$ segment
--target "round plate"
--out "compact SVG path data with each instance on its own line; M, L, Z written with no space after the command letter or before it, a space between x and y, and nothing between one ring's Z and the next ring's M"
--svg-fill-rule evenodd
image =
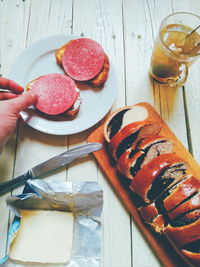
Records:
M91 87L87 84L79 83L77 88L80 88L80 94L82 99L82 103L78 114L74 119L70 119L61 115L57 116L47 116L38 112L32 107L29 108L21 112L21 116L26 123L33 128L45 133L57 135L65 135L74 134L85 130L96 124L98 122L104 117L111 107L114 101L117 91L117 85L116 76L111 63L110 67L108 79L102 87L96 88ZM69 41L79 37L71 36L53 36L41 40L26 49L17 59L11 69L9 77L11 79L25 87L28 82L42 75L53 73L64 73L64 71L56 62L55 55L55 51Z

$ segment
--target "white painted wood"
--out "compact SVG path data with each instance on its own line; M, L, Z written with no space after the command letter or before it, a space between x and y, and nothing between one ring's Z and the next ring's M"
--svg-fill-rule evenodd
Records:
M189 76L187 81L185 85L185 91L187 108L188 112L189 124L190 135L192 142L192 147L194 158L198 161L196 162L200 163L200 142L199 129L200 107L200 56L197 61L190 67L189 72ZM179 1L173 1L173 7L176 12L178 12L182 11L194 13L194 14L199 15L200 13L200 2L197 0L190 1L188 0L183 0L181 7L178 2Z
M185 0L181 1L175 0L133 0L45 0L2 0L0 4L0 17L2 42L0 43L2 74L6 77L14 61L24 48L45 37L58 34L70 34L92 38L101 43L109 57L116 71L118 79L118 95L112 110L127 104L132 104L143 101L151 102L157 109L183 143L187 146L187 138L182 89L176 90L172 89L164 90L158 85L150 81L148 77L148 68L153 44L161 20L170 13L182 10L200 13L199 0ZM102 246L102 267L156 267L161 266L159 261L119 200L91 155L77 161L55 174L50 175L49 179L76 181L81 180L98 181L104 191L104 207L102 217L103 229ZM0 181L11 179L14 170L14 176L20 175L29 168L47 159L72 147L84 143L87 137L96 126L79 134L71 136L57 137L38 132L21 123L19 127L16 153L15 157L15 134L5 147L0 159ZM195 157L200 161L198 127L196 117L200 112L199 100L200 96L198 85L200 77L199 66L197 62L193 67L186 85L186 96L191 135ZM9 219L9 213L4 203L7 195L0 197L0 210L1 215L0 234L1 238L0 247L0 257L4 256L6 248L6 235ZM14 194L21 192L22 188L14 190Z
M119 94L114 108L125 105L124 77L123 46L122 11L121 9L122 5L121 1L74 1L73 28L73 34L76 35L93 38L94 39L101 43L112 62L116 70L119 82ZM102 266L111 267L118 267L122 266L126 267L131 266L131 254L130 231L130 223L129 214L127 213L107 182L101 171L97 169L96 165L93 160L90 162L83 162L80 168L76 168L76 163L68 169L68 180L80 179L97 180L104 190L104 207L102 216L103 228L103 249ZM91 129L84 132L80 135L76 135L69 138L70 146L76 144L81 141L83 142L91 131ZM127 241L125 242L121 242L122 239ZM123 233L121 236L122 230L123 228Z
M7 75L11 66L15 59L25 47L40 39L50 35L61 34L63 33L63 29L68 30L70 29L69 21L71 21L72 1L58 1L51 3L53 1L28 1L24 2L20 1L4 1L2 4L4 9L3 12L4 15L3 20L4 27L3 28L3 34L5 41L1 46L2 52L2 63L3 75ZM14 176L17 176L23 173L29 168L53 156L66 150L67 142L67 137L56 137L45 134L39 133L25 125L21 125L19 128L18 142L17 147ZM49 179L66 180L66 171L64 170L55 175L51 175ZM14 190L14 194L21 192L22 188ZM12 176L11 175L7 175L8 179ZM14 149L11 154L14 155ZM7 214L7 208L4 214ZM57 14L53 12L57 10ZM3 229L5 234L5 226ZM2 248L2 253L5 254ZM6 225L6 220L4 220Z
M187 148L187 135L185 122L184 105L183 101L182 88L177 90L170 88L166 88L153 82L147 75L150 61L151 53L161 20L172 12L173 14L173 7L171 1L124 1L124 14L125 44L126 80L127 88L126 92L127 98L127 103L131 104L142 101L146 101L151 103L156 107L158 111ZM156 266L160 264L156 259L152 257L145 256L146 262L140 256L140 251L142 247L146 246L146 250L151 256L152 252L148 248L146 243L144 240L137 238L138 246L133 246L133 263L137 266L141 266L143 261L143 266ZM137 229L133 223L133 242L134 244L134 239L138 234Z
M170 127L181 141L187 148L187 136L185 124L185 118L183 98L182 88L175 89L168 87L160 85L152 81L150 85L154 87L155 99L155 105L163 118L169 125ZM161 1L154 1L156 2L150 1L148 3L148 7L151 19L152 30L153 38L155 41L161 21L166 17L174 12L173 6L171 2L163 0Z
M16 159L15 170L15 176L25 172L28 168L46 160L46 159L56 155L62 152L66 151L67 143L67 136L54 136L38 132L34 130L26 125L22 124L19 129ZM67 22L71 21L72 15L72 6L71 1L57 1L55 6L55 2L49 1L30 1L28 22L26 32L26 47L39 40L48 36L59 34L63 33L63 25ZM66 180L66 173L65 168L63 170L55 174L50 175L48 179ZM20 192L21 189L16 189L14 193ZM65 28L69 31L69 26ZM58 12L61 10L63 12Z
M149 5L147 1L124 1L123 9L124 19L125 54L126 80L126 97L128 105L144 101L151 102L149 103L154 104L154 88L149 85L148 69L153 45L153 36L154 28L152 28L151 13L150 15ZM157 258L149 247L145 239L138 230L136 225L132 221L132 257L133 265L138 267L143 266L160 266ZM146 251L141 255L141 251Z
M124 30L125 52L126 83L126 92L127 104L129 105L143 101L147 101L153 104L154 100L154 96L152 88L149 88L148 69L153 45L152 34L151 21L150 19L147 1L124 1L123 9L124 23Z
M23 2L18 0L19 1L6 1L0 2L1 14L0 18L1 28L1 41L0 45L1 57L1 67L2 75L5 77L9 74L9 69L16 58L20 52L24 49L25 45L26 35L26 27L24 27L27 23L28 16L27 11L28 4L24 6ZM13 174L14 161L15 151L15 134L4 148L3 152L0 156L0 177L1 181L5 181L11 179ZM5 256L7 235L8 219L9 213L6 205L5 200L9 193L0 197L0 209L1 217L0 234L1 238L0 247L0 257Z

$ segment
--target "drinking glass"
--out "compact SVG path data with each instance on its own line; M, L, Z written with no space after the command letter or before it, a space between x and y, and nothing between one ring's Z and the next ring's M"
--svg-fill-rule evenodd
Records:
M155 80L160 83L165 84L172 87L180 87L186 82L188 74L188 68L200 55L200 17L194 14L184 12L175 13L167 17L162 21L157 38L155 42L152 54L149 72L150 76Z

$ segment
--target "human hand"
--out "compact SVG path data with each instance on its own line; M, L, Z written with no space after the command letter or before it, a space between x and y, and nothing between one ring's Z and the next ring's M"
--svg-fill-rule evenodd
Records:
M35 103L37 99L37 95L30 93L19 95L25 90L21 86L12 81L5 78L0 78L0 88L8 90L12 92L4 91L0 92L0 115L1 113L0 120L0 150L2 149L1 148L7 141L15 130L16 124L19 117L19 112L23 110L29 106Z

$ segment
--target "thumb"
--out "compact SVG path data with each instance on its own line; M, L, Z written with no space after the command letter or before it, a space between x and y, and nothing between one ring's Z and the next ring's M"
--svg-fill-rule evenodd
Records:
M13 99L9 100L6 101L9 102L9 103L11 107L12 112L14 113L18 113L28 107L33 104L37 101L37 95L31 92L30 93L24 94L17 97Z

